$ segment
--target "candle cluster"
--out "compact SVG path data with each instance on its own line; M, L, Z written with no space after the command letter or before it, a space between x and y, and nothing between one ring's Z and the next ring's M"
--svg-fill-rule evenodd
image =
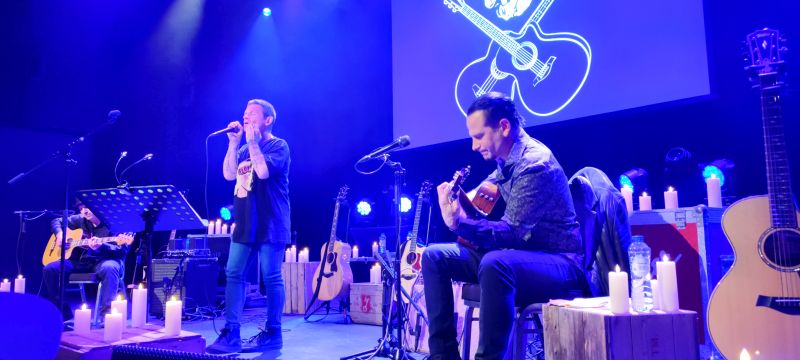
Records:
M233 234L236 224L231 222L230 226L226 223L221 220L223 219L217 219L215 220L209 220L208 225L207 234L210 235L229 234Z
M708 202L708 207L715 208L719 208L723 207L722 202L720 179L715 174L711 174L706 180L706 186ZM664 199L665 209L675 209L679 208L678 193L674 187L670 186L664 193ZM619 190L624 199L629 216L633 211L633 190L629 185L625 185ZM652 198L645 191L639 197L639 211L647 211L652 210Z
M653 298L653 309L668 312L675 312L679 310L679 305L677 279L675 262L670 260L666 255L661 260L656 262L657 279L650 280ZM615 271L609 273L609 308L612 313L617 314L625 314L629 313L628 278L628 274L620 270L617 264Z
M14 279L14 283L13 290L14 293L18 293L25 294L26 280L22 275L18 275L18 277ZM6 277L0 284L0 292L11 292L12 288L11 287L11 282Z

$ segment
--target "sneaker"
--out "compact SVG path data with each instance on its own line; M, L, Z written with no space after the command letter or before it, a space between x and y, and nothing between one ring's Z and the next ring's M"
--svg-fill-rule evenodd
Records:
M224 354L241 352L242 347L239 329L232 329L225 327L221 331L218 337L214 343L206 348L206 352L214 354Z
M256 335L247 340L243 348L242 352L263 352L268 350L281 349L282 347L282 332L280 328L268 328L267 330L261 329L261 331Z

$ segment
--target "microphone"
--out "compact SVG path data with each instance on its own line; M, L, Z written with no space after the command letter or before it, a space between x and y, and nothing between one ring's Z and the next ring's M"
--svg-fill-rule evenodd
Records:
M119 177L122 181L123 182L119 185L125 187L127 186L127 182L123 177L124 174L130 169L140 163L144 161L150 160L152 159L154 155L152 153L148 153L140 159L128 166L120 173Z
M108 114L107 120L108 124L114 124L120 116L121 114L122 113L118 110L111 110Z
M410 138L408 135L404 135L397 138L396 140L389 144L373 151L369 154L363 157L361 161L365 160L372 159L379 156L401 148L407 147L410 143Z
M226 127L226 128L216 131L207 136L211 137L232 132L236 132L239 131L239 128L233 127Z

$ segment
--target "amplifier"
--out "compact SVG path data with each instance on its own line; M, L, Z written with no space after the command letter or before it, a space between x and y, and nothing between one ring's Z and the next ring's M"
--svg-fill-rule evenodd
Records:
M184 309L191 309L195 307L210 306L216 306L216 289L220 272L217 258L184 258L180 259L152 259L152 274L154 295L151 299L152 303L150 309L151 314L155 316L163 316L165 309L167 296L176 296L182 300Z
M168 251L186 250L208 249L207 238L204 236L190 236L185 238L170 239L168 243Z

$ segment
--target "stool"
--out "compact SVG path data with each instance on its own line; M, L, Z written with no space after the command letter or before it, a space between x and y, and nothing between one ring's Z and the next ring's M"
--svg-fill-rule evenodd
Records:
M93 323L97 324L99 317L98 313L100 296L102 288L102 282L98 278L96 273L72 273L69 277L68 283L78 285L82 303L87 303L85 288L85 284L97 284L97 293L94 306L93 315Z

